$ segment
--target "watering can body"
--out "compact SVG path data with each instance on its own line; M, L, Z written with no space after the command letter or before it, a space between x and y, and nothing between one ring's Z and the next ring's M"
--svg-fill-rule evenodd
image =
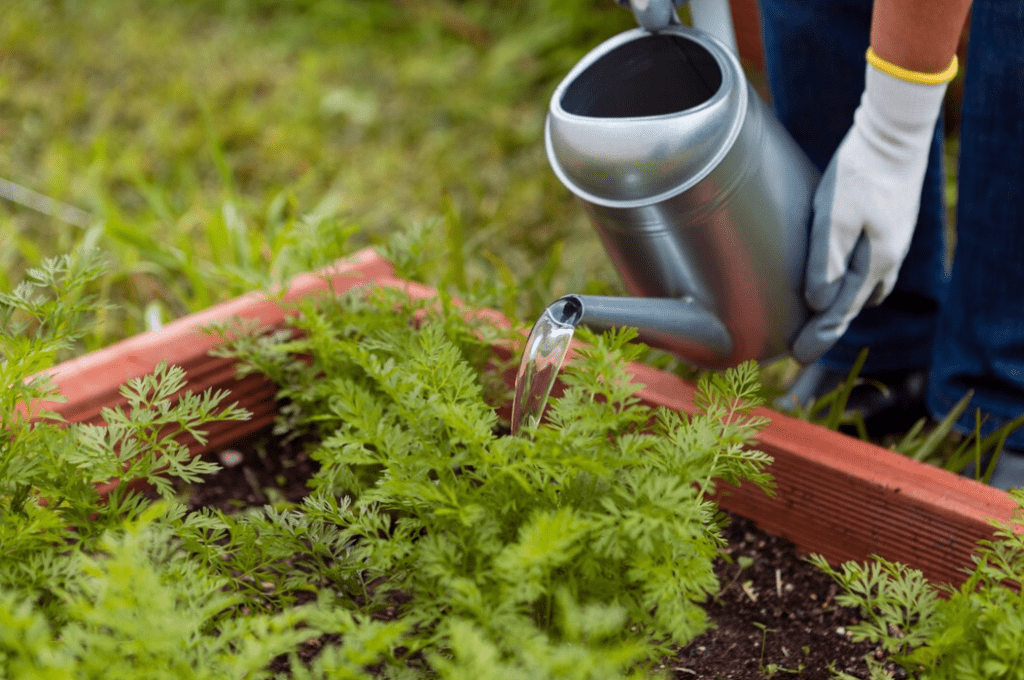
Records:
M598 327L637 326L644 341L671 351L695 365L713 368L731 367L750 359L765 361L784 356L809 314L802 295L813 193L820 175L747 81L737 58L723 43L700 31L675 24L655 33L636 28L609 39L585 56L554 91L546 125L546 153L557 176L579 198L631 297L574 296L583 307L582 324Z

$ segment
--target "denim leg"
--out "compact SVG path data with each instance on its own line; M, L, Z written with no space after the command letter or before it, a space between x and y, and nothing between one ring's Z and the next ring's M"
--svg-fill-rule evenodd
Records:
M865 53L869 43L872 0L760 0L767 73L774 107L778 117L815 164L823 171L851 124L864 87ZM863 346L871 347L864 374L903 369L925 369L930 365L932 341L947 288L943 145L941 120L933 141L922 196L921 211L908 256L904 262L893 293L880 306L866 309L854 320L846 334L822 360L827 367L847 372Z
M928 404L934 416L940 417L971 388L976 392L970 405L956 426L962 432L974 431L976 408L988 417L982 429L985 435L1024 412L1024 1L977 0L973 4L966 72L961 136L956 251L948 300L943 310L935 345ZM1007 443L1014 448L1024 449L1024 430L1018 430Z

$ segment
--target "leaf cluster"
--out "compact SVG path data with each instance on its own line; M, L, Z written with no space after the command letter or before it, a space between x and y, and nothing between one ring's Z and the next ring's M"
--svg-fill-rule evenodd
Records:
M395 291L372 290L300 303L288 333L235 332L223 350L278 382L282 401L281 436L310 435L319 469L300 504L279 503L237 514L184 510L170 481L196 482L217 466L191 457L178 440L184 433L200 439L212 421L247 417L218 393L190 394L180 368L165 366L122 387L123 408L103 410L100 425L67 424L44 407L59 396L41 371L48 367L96 306L78 292L101 268L79 255L48 263L27 286L1 298L6 439L0 440L0 677L81 678L120 676L165 678L270 677L282 671L295 678L595 678L643 677L669 645L684 644L709 625L700 604L719 587L711 566L722 544L719 513L709 498L718 480L768 484L766 456L748 447L762 420L751 416L757 375L753 365L702 381L698 414L688 416L641 405L624 364L641 352L629 330L590 336L564 374L563 391L551 404L547 421L507 437L508 389L498 377L511 367L494 355L493 344L513 337L446 298L414 301ZM304 642L327 635L333 641L310 663L297 655ZM149 489L121 483L101 497L96 486L113 478L141 480Z
M300 642L323 633L360 629L352 644L369 645L373 638L394 639L401 629L368 622L312 604L277 613L236 616L245 601L223 576L192 556L174 532L184 519L169 479L195 480L216 467L191 457L175 437L186 432L202 441L204 427L215 421L248 417L240 408L222 405L224 393L184 394L184 372L167 365L122 387L125 408L103 410L103 425L67 424L47 407L60 399L46 370L82 333L99 306L82 292L103 269L97 257L81 252L47 261L12 292L0 294L0 421L6 436L0 438L0 678L67 679L113 677L184 678L269 677L268 662L273 656L292 652ZM136 485L120 484L101 497L96 485L114 478L148 481L153 490L145 494ZM361 673L363 664L340 658L350 646L347 642L332 654L337 666Z
M1008 523L997 523L993 538L980 541L973 557L974 567L967 570L967 579L958 587L932 584L917 570L876 557L866 565L849 562L834 570L821 556L812 556L811 561L837 581L846 591L835 599L839 605L859 608L865 619L849 628L854 640L870 640L880 645L913 677L932 680L1017 680L1024 677L1024 555L1024 537L1019 519ZM869 656L868 663L879 673L878 664ZM1015 498L1024 502L1024 494L1017 492Z
M494 355L485 330L446 298L416 302L395 291L377 290L322 301L317 308L302 307L294 322L296 333L238 334L222 350L277 381L283 401L282 432L314 433L319 442L311 454L321 465L302 507L223 521L219 536L236 567L242 553L253 555L255 533L262 537L258 572L295 597L287 571L299 567L308 583L320 583L338 593L337 606L408 621L407 649L421 652L441 677L467 677L487 666L491 677L620 677L673 644L686 644L709 625L700 604L719 587L711 565L722 544L717 507L708 499L717 478L733 483L747 478L768 487L767 456L748 447L762 420L749 414L756 403L756 370L753 365L705 379L700 386L700 413L690 416L642 405L624 365L642 351L632 330L591 336L564 372L564 392L550 403L548 421L511 438L495 411L494 393L479 377Z

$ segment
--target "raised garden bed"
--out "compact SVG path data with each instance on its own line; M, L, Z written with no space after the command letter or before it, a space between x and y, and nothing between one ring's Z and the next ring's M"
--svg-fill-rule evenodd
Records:
M771 499L755 486L720 487L719 504L741 516L755 519L760 527L806 551L820 553L833 562L867 559L873 553L920 569L933 580L954 582L961 578L959 568L969 565L974 542L993 533L986 518L1009 519L1016 505L1006 494L786 416L762 410L771 422L760 436L760 447L776 459L770 471L775 478L777 495ZM207 324L235 317L253 318L270 327L287 324L286 314L279 305L255 293L57 367L51 374L68 401L50 406L69 421L88 422L96 420L102 407L119 405L118 387L128 379L148 374L163 360L184 367L192 391L211 387L231 390L232 398L254 414L249 421L218 424L206 445L189 442L193 454L211 453L245 440L272 421L275 411L275 386L257 376L237 381L233 361L208 356L218 340L202 331ZM312 275L298 279L283 298L288 301L329 290L340 292L362 283L400 287L415 297L429 296L430 289L393 278L390 266L367 250L333 268L328 280ZM668 375L636 364L630 370L636 380L645 385L639 396L648 404L695 412L694 387ZM761 657L755 672L763 672L762 663L775 663L779 669L800 666L798 651L786 649L781 660ZM261 503L262 482L245 480L254 496L249 502ZM778 567L774 585L780 601L785 583ZM776 624L761 622L765 629L760 648L768 647L768 632ZM741 551L748 531L744 530L732 550ZM835 611L828 620L818 617L826 628L835 628ZM677 673L693 671L681 658ZM719 577L727 584L732 573L727 568ZM815 595L824 610L828 595ZM773 583L748 586L771 591ZM773 539L754 537L753 542L769 544ZM742 588L738 591L753 602L756 598ZM784 659L794 654L792 666ZM734 586L722 598L735 594Z
M871 642L852 642L847 627L859 619L858 612L836 604L837 584L805 560L792 543L758 528L754 521L732 514L725 532L728 559L718 560L715 571L724 590L704 604L715 626L661 664L673 677L742 680L757 680L773 673L784 675L798 670L806 680L830 678L829 665L860 678L867 678L863 656L882 653ZM218 459L225 467L189 490L190 508L216 507L226 512L238 512L280 499L298 503L309 491L305 484L318 466L304 451L303 442L283 443L267 427L238 441L236 447L219 453ZM300 655L308 660L319 652L323 643L319 638L303 645ZM890 667L895 677L901 677L899 668ZM279 670L287 668L283 659L277 662Z
M976 542L993 534L989 520L1009 521L1017 506L1006 493L878 447L767 409L756 411L771 420L759 438L759 446L776 460L771 468L778 491L773 499L753 487L729 488L717 499L723 508L754 520L766 531L792 541L800 550L820 553L831 561L863 560L875 554L921 570L932 581L960 583ZM101 408L124 403L117 390L126 380L148 374L163 360L186 369L190 390L229 389L234 400L254 414L249 421L221 423L211 429L207 445L189 444L196 456L219 449L272 422L275 411L273 384L255 376L238 381L232 360L208 356L218 340L203 331L209 324L235 317L254 319L268 326L282 326L287 313L266 295L254 293L62 364L50 373L67 402L47 405L70 422L97 422ZM337 293L365 283L402 287L414 296L430 296L430 288L394 278L392 266L367 249L335 267L329 281ZM693 413L695 387L672 375L636 364L629 370L644 387L638 394L644 402ZM283 297L283 302L327 291L324 277L311 274L298 277Z

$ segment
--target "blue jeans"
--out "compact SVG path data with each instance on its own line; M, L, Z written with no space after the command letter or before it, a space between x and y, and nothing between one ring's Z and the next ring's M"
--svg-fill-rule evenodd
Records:
M956 425L962 433L975 430L975 410L980 409L986 418L982 431L987 434L1024 412L1024 0L974 0L972 11L961 129L956 250L951 270L947 268L942 121L937 126L922 194L921 210L912 245L893 292L881 306L863 310L837 345L821 360L830 368L847 372L862 347L870 348L864 375L904 369L929 371L928 409L939 419L969 390L974 390L972 401ZM760 0L766 63L772 99L778 117L819 168L823 170L848 129L862 93L872 0ZM1024 428L1007 440L1010 447L1024 449Z

